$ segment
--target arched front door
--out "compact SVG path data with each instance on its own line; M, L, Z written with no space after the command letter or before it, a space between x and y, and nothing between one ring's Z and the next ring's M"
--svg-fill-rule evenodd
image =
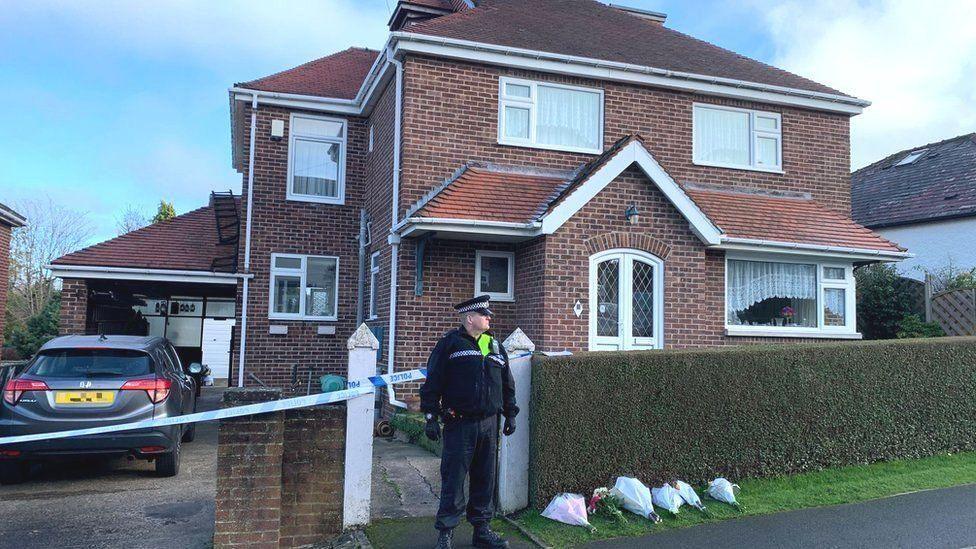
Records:
M658 258L643 251L630 249L614 249L590 256L589 350L619 350L654 349L663 347L663 262Z

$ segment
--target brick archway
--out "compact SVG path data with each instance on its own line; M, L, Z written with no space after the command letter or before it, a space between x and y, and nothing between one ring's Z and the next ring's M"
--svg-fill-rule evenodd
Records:
M645 233L617 232L608 232L587 239L585 243L587 248L588 256L611 249L635 249L647 252L663 260L668 258L672 248L663 242Z

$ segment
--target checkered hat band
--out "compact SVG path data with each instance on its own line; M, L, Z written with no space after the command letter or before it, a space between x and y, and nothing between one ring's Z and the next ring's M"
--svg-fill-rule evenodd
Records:
M458 309L459 313L467 312L472 310L488 308L489 304L488 300L483 302L478 302Z

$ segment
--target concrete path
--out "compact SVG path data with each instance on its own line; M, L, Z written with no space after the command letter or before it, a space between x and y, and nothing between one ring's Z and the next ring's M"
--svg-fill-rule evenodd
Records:
M161 479L154 475L154 465L145 461L127 461L123 459L62 462L36 467L30 480L20 485L0 486L0 548L82 547L87 548L202 548L211 546L214 524L217 422L198 423L196 441L184 444L179 476ZM198 412L219 408L223 389L205 388L198 404Z
M655 534L641 538L618 539L592 543L585 547L602 548L706 547L710 549L750 547L754 549L805 548L897 548L958 549L976 546L976 484L950 488L920 492L860 503L795 511L728 521Z
M431 517L436 514L439 502L440 487L439 458L423 449L411 444L393 439L374 438L371 507L372 519L419 517Z

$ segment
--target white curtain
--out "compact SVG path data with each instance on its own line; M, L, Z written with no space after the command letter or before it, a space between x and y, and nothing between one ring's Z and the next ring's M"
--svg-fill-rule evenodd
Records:
M300 140L295 140L294 145L293 170L293 193L298 194L332 197L338 196L337 188L340 146L334 143L328 143Z
M740 165L750 165L750 113L698 107L695 111L694 127L696 154L698 159L704 161Z
M569 89L549 87L540 85L537 89L537 140L540 144L569 146L593 149L600 149L600 95L596 93L584 92Z
M730 323L738 324L737 314L766 299L773 298L786 298L796 300L810 300L809 303L801 302L794 302L795 316L798 323L808 324L812 321L815 326L817 289L816 265L734 260L729 260L727 276L727 305Z
M825 325L844 325L846 318L845 308L846 304L846 294L844 289L834 288L828 288L824 290L824 299Z

